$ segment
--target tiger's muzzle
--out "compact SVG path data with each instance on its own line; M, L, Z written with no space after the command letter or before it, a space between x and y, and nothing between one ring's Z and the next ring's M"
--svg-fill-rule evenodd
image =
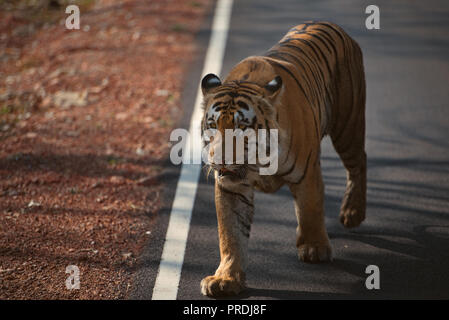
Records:
M234 181L236 180L240 180L245 179L247 171L246 167L243 165L226 166L220 165L212 165L212 168L217 171L219 179L228 178Z

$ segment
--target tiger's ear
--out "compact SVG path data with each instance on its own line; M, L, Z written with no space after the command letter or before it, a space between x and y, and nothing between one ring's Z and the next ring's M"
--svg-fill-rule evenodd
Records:
M265 88L269 93L270 96L273 96L278 93L279 90L282 86L282 79L280 76L276 76L273 80L269 81L265 86Z
M214 74L210 73L211 74L208 74L202 79L201 86L203 94L204 95L208 93L209 91L210 90L221 85L222 84L220 79L219 78L219 77Z

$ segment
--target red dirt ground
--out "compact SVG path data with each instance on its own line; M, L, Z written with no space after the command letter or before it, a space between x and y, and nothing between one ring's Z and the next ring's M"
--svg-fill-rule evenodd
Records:
M160 184L156 176L169 151L168 135L182 113L180 106L180 94L186 69L195 49L193 40L202 18L211 6L211 0L177 0L82 1L80 30L65 30L65 6L35 15L11 6L0 9L0 299L121 299L126 297L132 284L132 274L136 267L136 259L152 228L152 221L158 213ZM77 265L81 272L80 290L68 290L65 285L67 265Z

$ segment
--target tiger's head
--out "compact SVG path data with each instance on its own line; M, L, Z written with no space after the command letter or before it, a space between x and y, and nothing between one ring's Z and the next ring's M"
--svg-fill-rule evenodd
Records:
M261 166L266 166L266 162L262 164L257 154L256 158L251 161L251 155L254 155L252 145L258 150L261 144L261 140L257 139L260 129L266 129L265 149L270 153L269 129L278 129L276 108L274 106L282 93L283 85L281 77L277 75L270 64L259 57L250 57L235 66L223 83L216 74L208 74L202 79L201 86L204 99L204 113L202 121L202 131L204 147L210 159L214 159L209 162L210 168L215 170L219 179L243 180L252 174L257 174ZM237 140L243 136L244 146L241 154ZM225 149L226 141L232 144L232 154L229 159L229 149ZM233 136L227 135L233 131ZM255 141L249 137L256 137Z

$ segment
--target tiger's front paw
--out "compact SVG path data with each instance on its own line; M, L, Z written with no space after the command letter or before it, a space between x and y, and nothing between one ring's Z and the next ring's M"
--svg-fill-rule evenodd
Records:
M304 262L317 263L321 262L332 261L333 257L332 256L332 251L331 247L329 243L325 244L309 244L305 243L298 247L298 256L300 260Z
M244 288L244 283L232 277L214 276L208 276L201 281L201 290L202 294L212 297L235 295L239 294Z

